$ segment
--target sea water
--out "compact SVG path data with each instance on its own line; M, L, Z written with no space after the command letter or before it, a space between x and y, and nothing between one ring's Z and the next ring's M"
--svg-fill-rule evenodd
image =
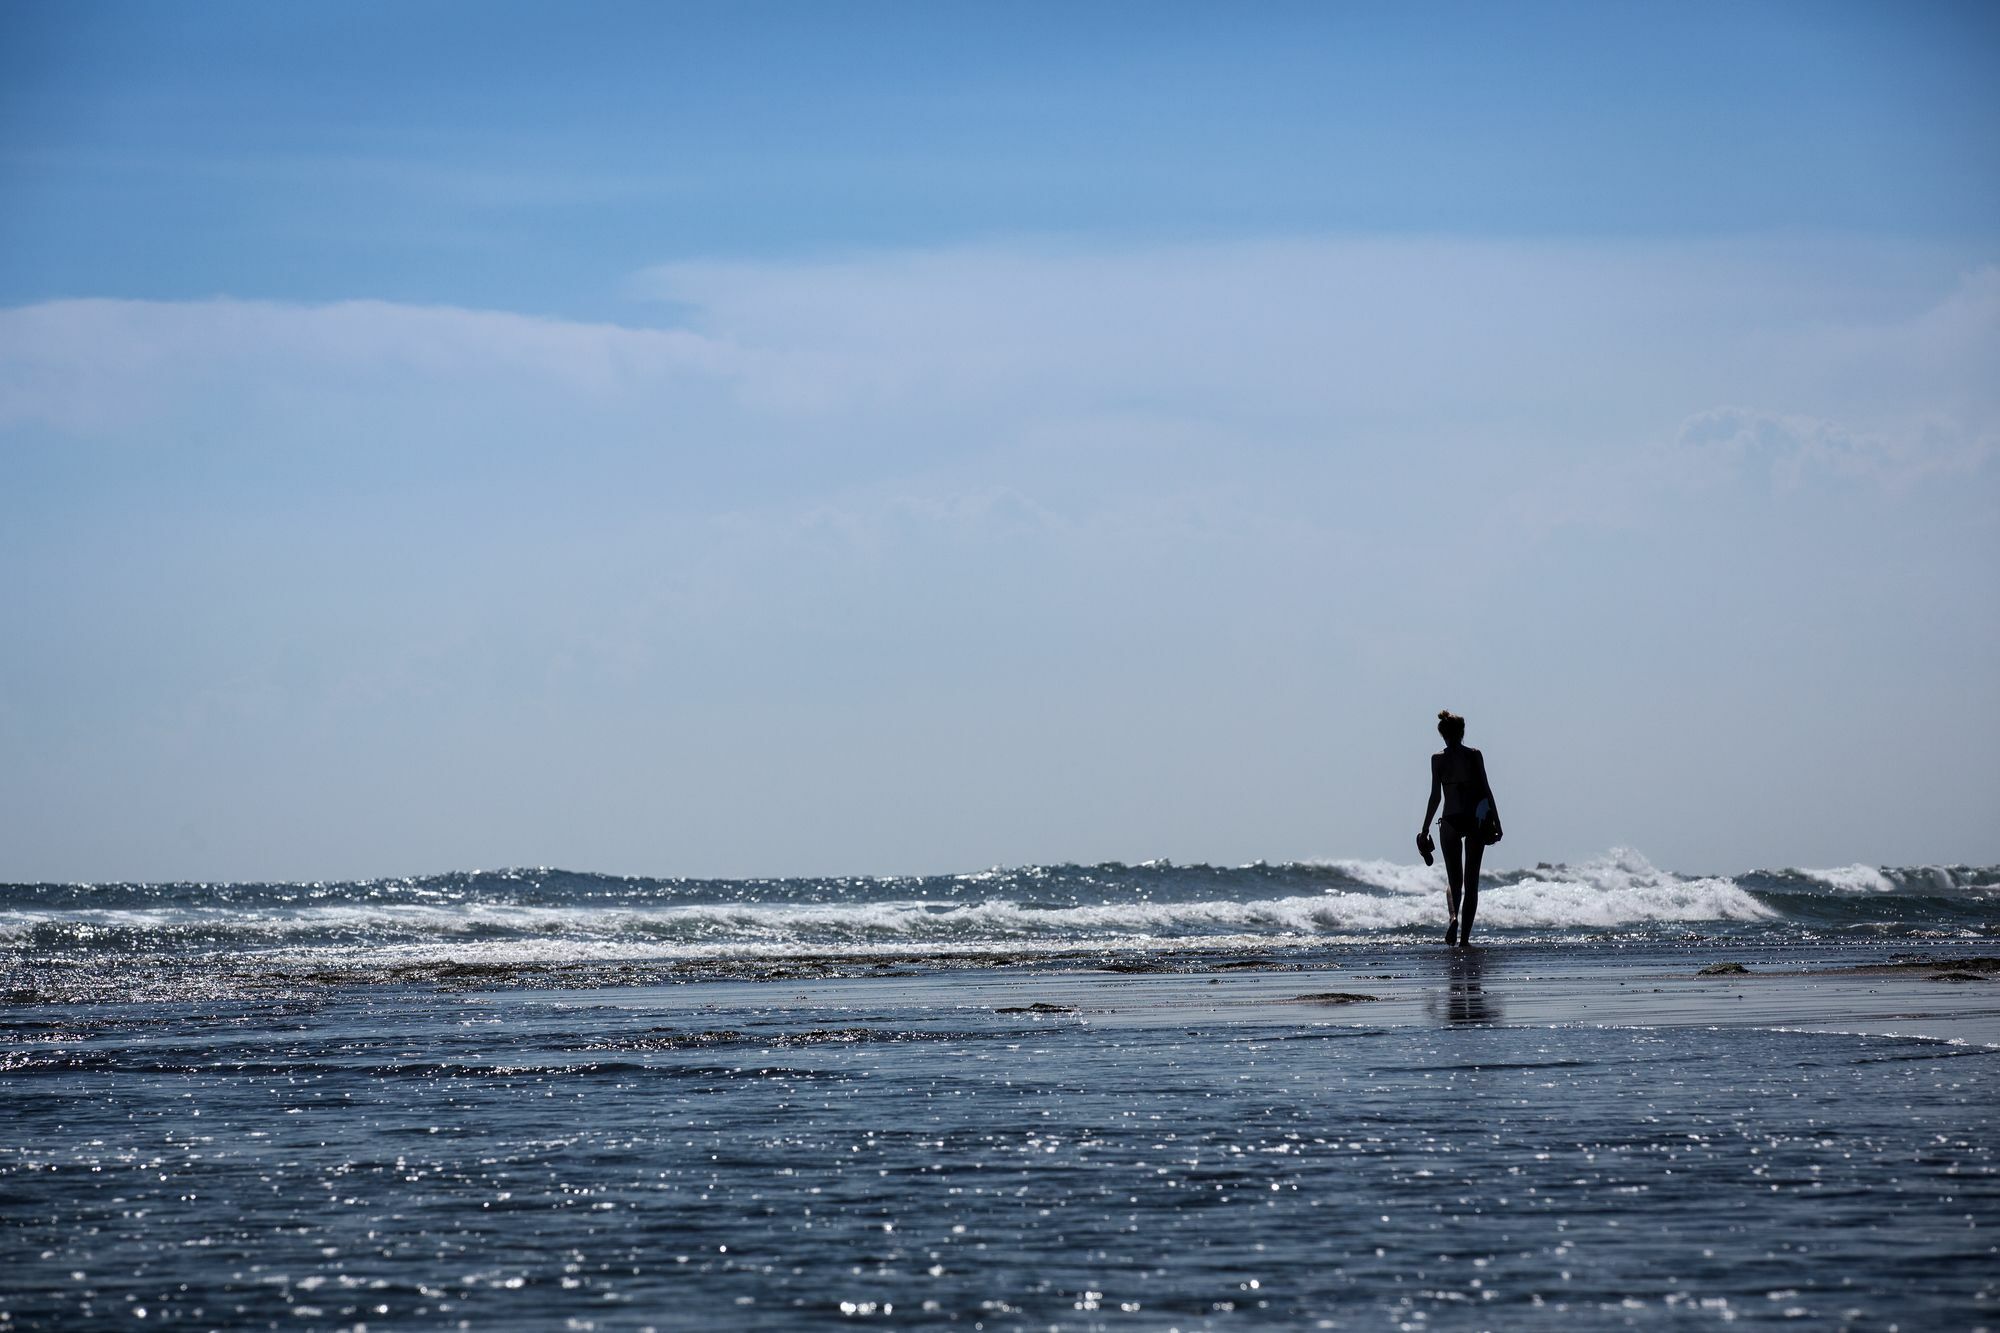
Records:
M1483 950L1439 948L1435 871L1389 865L1042 867L932 880L652 881L526 871L359 884L12 886L0 891L8 1005L0 1055L0 1323L22 1327L816 1328L843 1321L998 1328L1479 1327L1804 1321L1816 1327L1978 1327L2000 1318L1999 1048L1893 1031L1913 1002L1892 987L1855 1031L1798 1030L1748 984L1695 978L1716 959L1800 973L1925 955L1962 981L1909 981L1928 1006L1990 1008L1976 960L2000 924L2000 871L1967 867L1682 877L1629 856L1499 876L1483 898Z
M732 975L835 960L1006 962L1093 957L1148 962L1247 949L1289 949L1301 957L1332 946L1433 943L1442 933L1443 869L1371 860L1230 867L1173 864L1032 866L946 876L753 880L653 879L530 869L355 882L260 884L0 884L0 943L18 999L269 988L337 980L435 976L440 968L510 980L537 975ZM1671 874L1624 850L1585 865L1545 865L1484 876L1478 930L1491 943L1639 944L1697 938L1727 943L1911 943L1988 940L2000 925L2000 867L1847 868L1710 875Z

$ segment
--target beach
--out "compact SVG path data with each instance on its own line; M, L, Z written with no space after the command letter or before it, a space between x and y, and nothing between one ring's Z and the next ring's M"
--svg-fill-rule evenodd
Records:
M171 1329L375 1333L805 1333L850 1326L1004 1333L1683 1329L2000 1330L2000 847L1992 821L2000 694L2000 3L1502 4L602 4L24 1L0 13L0 1333Z
M1763 922L1498 929L1483 948L1451 951L1408 930L1085 942L958 937L955 948L887 936L811 946L587 949L553 938L456 939L368 961L350 938L221 952L215 920L188 906L200 946L158 938L129 999L106 994L109 978L134 972L131 936L112 955L60 954L43 919L10 956L0 1091L6 1326L812 1328L844 1321L993 1328L1477 1328L1553 1322L1589 1327L1782 1320L1851 1327L1982 1327L1996 1318L2000 1185L1992 1109L2000 1100L2000 961L1981 926L1941 934L1880 906L1867 930ZM1221 917L1212 876L1200 876L1199 916ZM1368 890L1327 871L1326 897ZM1984 899L1977 881L1959 892L1963 915Z

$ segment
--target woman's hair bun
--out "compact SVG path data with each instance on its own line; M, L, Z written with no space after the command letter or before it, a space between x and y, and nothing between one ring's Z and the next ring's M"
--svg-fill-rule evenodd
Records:
M1456 716L1448 710L1441 709L1437 714L1438 720L1442 721Z

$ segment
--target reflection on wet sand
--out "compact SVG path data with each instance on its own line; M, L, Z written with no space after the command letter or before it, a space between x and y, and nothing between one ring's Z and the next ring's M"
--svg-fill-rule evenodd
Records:
M1474 947L1451 950L1445 990L1430 997L1427 1006L1431 1016L1438 1021L1456 1024L1496 1024L1502 1021L1501 1004L1484 988L1483 977L1486 950Z

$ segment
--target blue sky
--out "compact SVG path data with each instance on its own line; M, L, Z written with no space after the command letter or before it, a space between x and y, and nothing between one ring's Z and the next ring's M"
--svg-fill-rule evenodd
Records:
M13 634L0 668L0 878L326 876L534 863L661 874L919 872L1038 860L1408 856L1438 706L1468 713L1501 787L1513 860L1579 858L1627 844L1675 868L2000 859L1986 760L2000 740L2000 375L2000 18L1986 5L1520 6L128 5L15 3L0 10L0 603Z
M2000 21L1985 5L1263 5L1252 18L1224 5L591 5L568 15L530 4L120 6L28 3L9 6L1 64L8 190L0 294L13 302L65 295L396 299L603 316L617 310L624 273L677 256L758 256L1033 235L1176 238L1338 231L1521 235L1712 235L1791 228L1981 238L2000 207L1990 72Z

